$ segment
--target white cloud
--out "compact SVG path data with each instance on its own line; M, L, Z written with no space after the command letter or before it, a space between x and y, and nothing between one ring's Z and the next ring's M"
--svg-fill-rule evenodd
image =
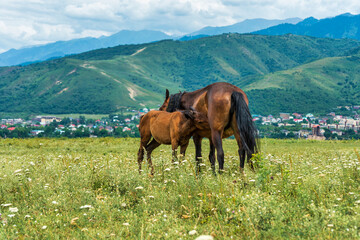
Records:
M22 46L89 36L96 37L117 32L124 29L137 30L145 29L160 30L169 33L182 34L192 32L206 26L222 26L236 23L245 19L257 18L278 19L283 19L291 17L298 17L305 18L311 16L318 18L333 16L346 12L356 14L360 13L360 3L356 0L230 0L106 0L64 0L60 1L54 0L0 0L0 51L14 47L18 48Z

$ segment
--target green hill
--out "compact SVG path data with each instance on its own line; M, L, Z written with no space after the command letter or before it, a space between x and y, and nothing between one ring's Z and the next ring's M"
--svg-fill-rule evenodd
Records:
M251 106L253 111L260 113L268 111L267 102L258 96L261 91L269 91L271 95L277 91L287 91L289 86L277 79L274 83L266 82L264 79L277 71L286 70L324 58L341 56L346 52L360 46L360 42L353 40L320 39L311 37L288 35L278 36L245 35L235 34L224 34L185 42L168 40L154 43L137 45L127 45L97 50L64 58L43 62L21 67L10 67L0 68L0 112L15 113L105 113L116 112L119 108L131 106L135 107L148 106L153 107L162 103L165 88L170 89L172 93L182 90L194 90L214 82L221 81L229 82L249 90L249 95L257 104Z
M254 78L251 84L247 85L244 89L248 94L252 104L251 108L257 112L265 114L284 112L325 112L340 105L360 105L360 55L355 55L351 56L326 58L288 70L281 71Z

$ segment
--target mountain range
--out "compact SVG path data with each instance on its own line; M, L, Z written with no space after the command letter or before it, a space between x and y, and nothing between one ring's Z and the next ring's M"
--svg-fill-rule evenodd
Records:
M65 41L60 41L39 46L35 46L18 49L12 49L1 54L0 55L0 66L11 66L20 64L24 65L36 62L62 57L67 55L80 53L96 49L104 48L127 44L137 44L157 41L170 38L170 36L162 32L148 30L136 31L124 30L107 37L94 38L90 37Z
M330 109L342 104L356 104L360 102L359 90L360 42L356 40L344 39L317 38L290 34L279 36L272 36L231 33L196 39L191 41L182 41L166 40L152 43L133 45L125 45L96 50L66 57L24 66L4 67L0 68L0 112L4 113L111 113L125 107L156 107L163 102L166 87L173 93L183 90L190 91L200 88L217 81L225 81L243 88L248 95L252 113L266 114L284 112L330 111Z
M270 27L269 28L253 32L253 33L257 34L266 35L278 35L289 34L304 35L316 37L327 38L348 38L360 40L360 15L353 15L349 13L338 15L338 16L329 18L321 19L317 19L310 17L296 24L286 23Z
M67 55L80 53L96 49L111 47L119 45L132 44L138 44L152 42L167 39L179 39L185 41L213 35L232 32L243 33L247 33L283 23L295 23L300 21L302 19L296 18L290 18L292 19L278 20L254 19L246 20L229 26L217 27L207 27L188 35L181 37L170 36L160 31L152 31L148 30L136 31L124 30L108 37L92 38L91 37L71 40L67 41L60 41L39 46L32 46L19 49L12 49L4 53L0 54L0 66L11 66L20 64L24 65L36 62L62 57Z
M247 19L241 22L231 25L228 26L214 27L209 26L201 29L192 33L185 35L188 36L206 35L210 36L213 35L217 35L225 33L249 33L260 30L268 28L272 26L276 26L276 25L288 23L289 24L295 24L303 20L299 18L290 18L282 20L270 20L259 18L256 19Z

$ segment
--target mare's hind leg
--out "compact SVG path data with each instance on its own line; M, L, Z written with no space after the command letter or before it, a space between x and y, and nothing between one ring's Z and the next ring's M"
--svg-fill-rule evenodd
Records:
M151 166L151 175L155 174L154 173L154 169L151 158L151 154L154 149L161 145L162 144L158 143L154 138L145 148L146 148L147 154L148 167L150 168Z
M200 163L202 162L202 158L201 147L202 137L198 136L200 135L194 134L193 136L193 140L195 145L196 153L196 173L199 173L200 171Z
M235 116L234 117L232 123L232 127L234 134L236 140L238 145L238 152L240 160L240 171L243 172L244 172L244 168L246 155L246 152L242 145L241 137L239 131L237 127ZM252 161L250 160L251 156L247 156L247 158L250 164L251 169L253 169Z
M222 145L222 131L212 130L211 132L212 138L212 142L213 142L216 149L217 154L217 158L219 165L219 173L221 173L223 171L224 167L224 153Z
M215 147L212 141L211 140L210 138L210 146L209 159L211 166L213 172L215 172Z

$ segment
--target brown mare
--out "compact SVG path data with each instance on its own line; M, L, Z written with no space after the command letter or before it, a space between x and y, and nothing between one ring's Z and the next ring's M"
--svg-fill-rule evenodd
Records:
M252 119L248 106L248 99L245 93L239 88L231 84L223 82L219 82L207 86L201 89L191 92L187 92L179 93L169 96L169 91L166 89L166 98L159 110L163 111L172 112L176 110L189 109L193 108L197 111L207 114L210 128L203 130L199 130L194 133L193 138L196 149L196 156L198 171L200 171L199 164L201 160L201 142L204 137L209 138L210 142L210 150L209 159L213 170L215 170L215 148L217 153L217 158L219 165L219 171L222 171L224 167L224 153L222 143L222 139L234 135L236 139L239 148L238 152L240 160L240 170L243 171L246 156L252 169L253 167L251 160L252 155L258 151L257 146L257 131Z
M144 155L144 148L146 148L148 165L151 167L151 174L153 174L154 170L151 159L151 154L153 150L162 144L172 145L173 157L173 161L177 159L176 149L180 146L180 153L184 155L190 139L196 129L204 129L209 128L207 117L205 114L189 110L177 111L172 113L161 111L151 111L141 117L139 128L141 138L139 151L138 152L138 157L139 171L141 174L141 166ZM153 139L149 144L152 137Z

